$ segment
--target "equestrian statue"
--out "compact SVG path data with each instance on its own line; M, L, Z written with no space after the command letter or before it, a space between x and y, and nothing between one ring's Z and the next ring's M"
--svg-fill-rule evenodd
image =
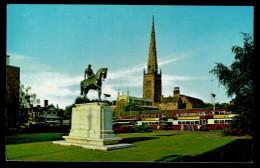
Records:
M80 84L81 90L81 94L82 96L84 92L84 102L87 102L87 95L90 89L97 90L98 92L99 101L101 101L101 91L102 81L104 81L107 75L107 68L100 68L95 75L92 69L91 70L91 65L89 64L87 69L85 70L84 79ZM86 76L87 74L87 78L86 80Z

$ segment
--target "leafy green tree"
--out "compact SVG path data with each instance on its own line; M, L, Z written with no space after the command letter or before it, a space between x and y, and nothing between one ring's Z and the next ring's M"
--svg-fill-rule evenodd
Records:
M239 115L233 124L233 127L240 129L252 129L252 125L253 103L253 78L254 60L253 55L254 57L254 46L253 37L246 33L242 33L244 42L244 47L236 46L232 46L232 51L235 55L235 61L228 67L220 62L209 72L217 76L219 83L223 85L227 91L226 93L228 97L234 97L233 102L234 100L234 105L232 108L233 112L237 113Z
M71 121L72 107L74 107L74 104L70 105L66 106L66 107L64 111L64 116L70 119Z
M126 106L123 107L123 110L124 112L129 111L136 111L140 110L138 105L137 104L133 102L129 102Z
M40 100L35 93L30 93L31 87L32 86L25 87L21 82L20 84L20 88L19 99L20 107L28 107L29 105L29 103L35 105L36 105L40 104Z
M84 103L84 98L80 96L78 96L77 98L76 96L75 103L76 104L80 104Z
M72 109L74 106L75 108L75 104L80 104L84 102L84 98L80 96L77 96L74 101L74 104L73 104L66 106L64 113L64 116L70 119L71 119Z
M213 107L212 103L205 102L205 106L208 108L213 108Z

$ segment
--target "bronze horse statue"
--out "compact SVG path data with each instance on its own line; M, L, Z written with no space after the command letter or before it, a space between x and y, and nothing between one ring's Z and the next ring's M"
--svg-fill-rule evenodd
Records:
M97 90L98 92L99 101L101 101L101 91L102 81L104 81L107 75L107 68L100 68L97 72L95 76L89 79L84 79L86 80L81 81L80 85L81 89L81 94L82 96L84 92L84 102L87 102L87 95L90 89Z

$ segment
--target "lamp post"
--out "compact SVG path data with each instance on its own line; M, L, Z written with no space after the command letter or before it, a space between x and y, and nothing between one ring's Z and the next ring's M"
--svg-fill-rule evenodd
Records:
M106 99L107 97L111 97L111 95L110 94L104 94L105 100L106 103Z
M211 92L212 99L213 97L213 103L212 101L213 106L213 110L215 110L215 97L216 95L212 93Z
M30 122L31 112L30 99L30 95L26 95L25 98L27 100L28 106L28 128L30 126Z

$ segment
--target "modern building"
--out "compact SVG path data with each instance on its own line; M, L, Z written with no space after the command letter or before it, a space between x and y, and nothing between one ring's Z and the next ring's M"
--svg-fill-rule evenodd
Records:
M204 102L202 100L192 97L180 94L180 90L179 87L175 87L173 92L173 96L168 97L164 97L162 94L161 100L161 104L160 109L163 110L181 109L187 109L200 108L204 108L205 106Z
M161 100L162 89L161 74L161 69L159 74L158 69L157 59L156 44L155 38L154 19L154 15L153 17L152 26L151 35L149 52L149 56L147 70L144 69L143 88L143 98L152 100L152 106L159 105L159 104Z
M8 127L12 127L16 125L19 121L19 100L20 82L20 69L21 68L10 65L10 56L8 55L6 55L6 94L5 113L5 118L6 124Z

